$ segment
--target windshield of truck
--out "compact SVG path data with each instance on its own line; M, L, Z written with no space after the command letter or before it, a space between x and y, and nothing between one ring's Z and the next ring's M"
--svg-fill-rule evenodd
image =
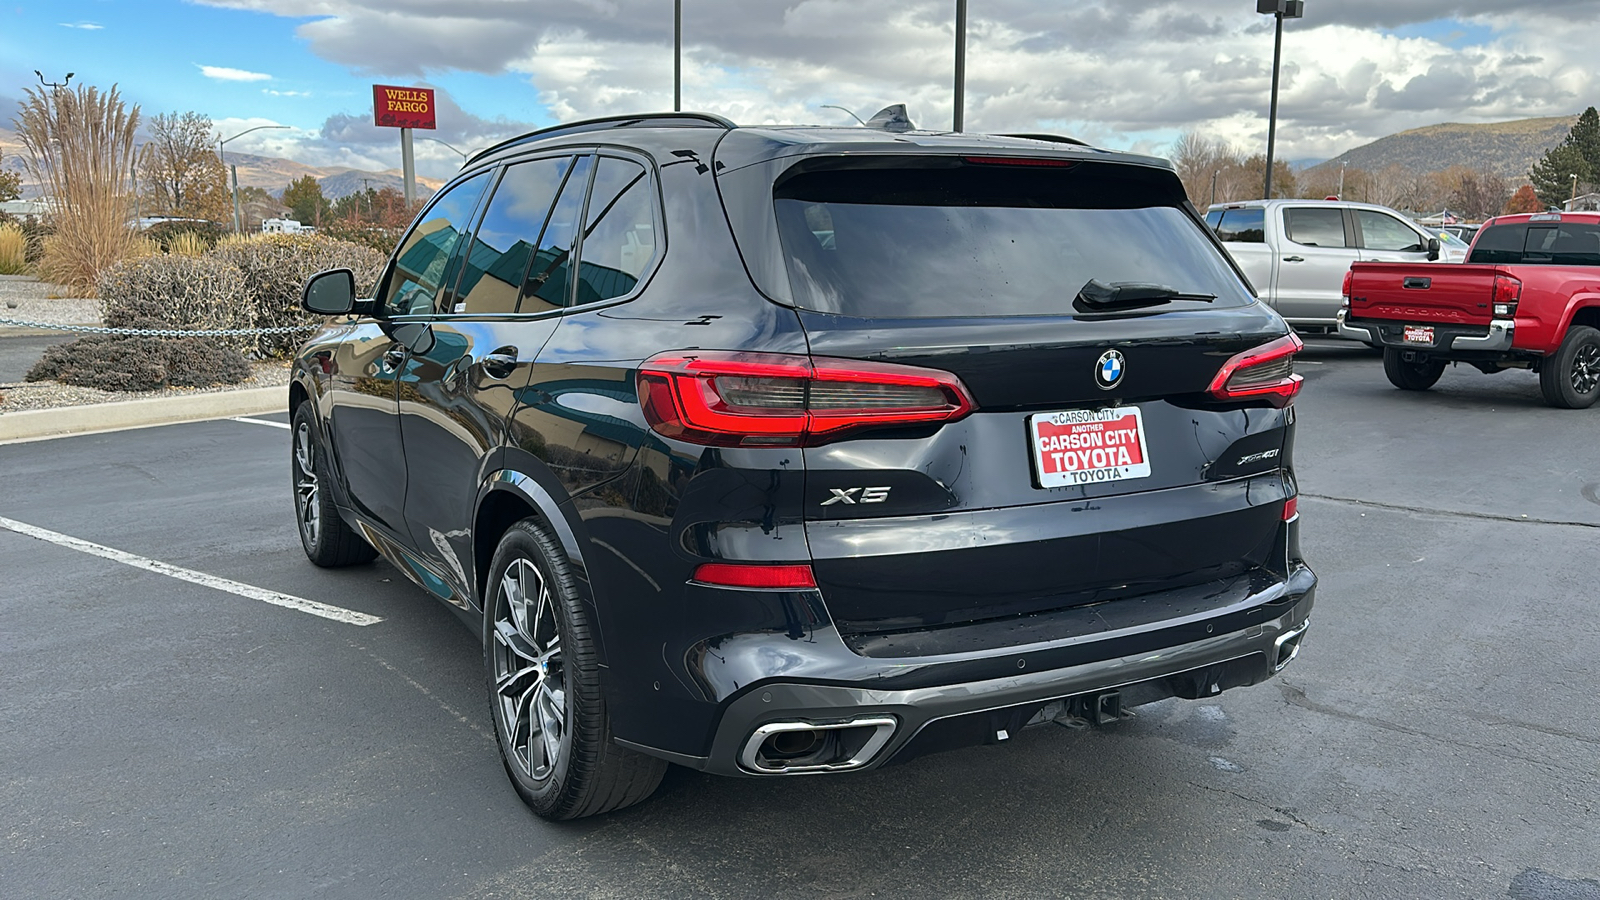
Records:
M1600 266L1600 223L1580 222L1551 222L1531 221L1491 226L1478 236L1468 262L1488 264L1594 266Z
M1254 300L1199 222L1175 205L1147 205L1152 190L1120 189L1101 166L1101 174L1064 167L971 164L933 168L840 168L797 175L778 184L774 196L778 227L795 304L805 309L862 317L922 317L1074 315L1074 299L1086 283L1160 285L1182 295L1159 306L1160 311L1246 305Z

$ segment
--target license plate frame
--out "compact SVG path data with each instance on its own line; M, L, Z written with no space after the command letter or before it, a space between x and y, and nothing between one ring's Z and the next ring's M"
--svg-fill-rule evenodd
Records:
M1033 414L1028 419L1028 433L1031 450L1034 486L1043 489L1091 485L1146 478L1151 475L1150 457L1141 407L1136 406L1064 410Z
M1434 346L1436 342L1436 335L1434 326L1413 325L1404 325L1402 333L1402 342L1408 345L1425 346Z

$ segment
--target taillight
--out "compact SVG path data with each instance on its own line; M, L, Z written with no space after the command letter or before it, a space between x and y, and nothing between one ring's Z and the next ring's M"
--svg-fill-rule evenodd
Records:
M1509 275L1497 274L1494 279L1493 302L1494 316L1514 316L1519 302L1522 285L1520 280Z
M754 564L704 563L695 568L693 580L705 584L732 587L780 589L811 589L817 586L811 566L807 564L786 564L780 565Z
M976 409L976 404L958 378L949 372L892 364L794 355L714 351L681 351L657 355L641 365L638 374L639 395L647 423L661 435L710 446L780 447L815 446L864 427L933 424L957 420Z
M1351 288L1353 280L1353 270L1346 270L1342 283L1341 294L1347 307L1350 303L1351 295Z
M1293 373L1293 356L1304 347L1297 334L1291 333L1270 343L1236 354L1224 364L1207 390L1211 395L1222 400L1264 400L1282 409L1292 403L1303 383L1303 377Z
M1289 522L1295 519L1298 514L1298 495L1288 498L1284 503L1282 514L1282 521Z

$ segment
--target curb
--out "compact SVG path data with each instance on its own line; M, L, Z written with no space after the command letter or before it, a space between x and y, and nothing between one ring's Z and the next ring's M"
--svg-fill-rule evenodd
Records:
M0 412L0 443L16 442L130 429L185 422L282 412L288 409L288 386L267 387L170 397L146 398L117 402L9 412Z

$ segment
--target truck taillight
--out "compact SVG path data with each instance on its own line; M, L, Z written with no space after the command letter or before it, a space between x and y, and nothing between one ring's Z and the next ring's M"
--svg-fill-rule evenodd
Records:
M1353 270L1346 270L1342 284L1341 292L1345 305L1348 306L1350 302L1352 281L1353 281Z
M1293 356L1305 346L1293 332L1283 337L1235 355L1224 364L1208 388L1208 394L1227 401L1264 400L1276 407L1283 408L1291 404L1302 386L1303 377L1293 373Z
M1494 315L1499 316L1514 316L1516 312L1522 287L1521 280L1508 275L1498 274L1495 276L1492 302Z
M963 384L952 373L902 365L796 355L716 351L678 351L655 356L640 365L637 378L639 397L647 423L661 435L697 444L733 447L793 447L818 445L865 427L935 424L961 419L978 407Z

